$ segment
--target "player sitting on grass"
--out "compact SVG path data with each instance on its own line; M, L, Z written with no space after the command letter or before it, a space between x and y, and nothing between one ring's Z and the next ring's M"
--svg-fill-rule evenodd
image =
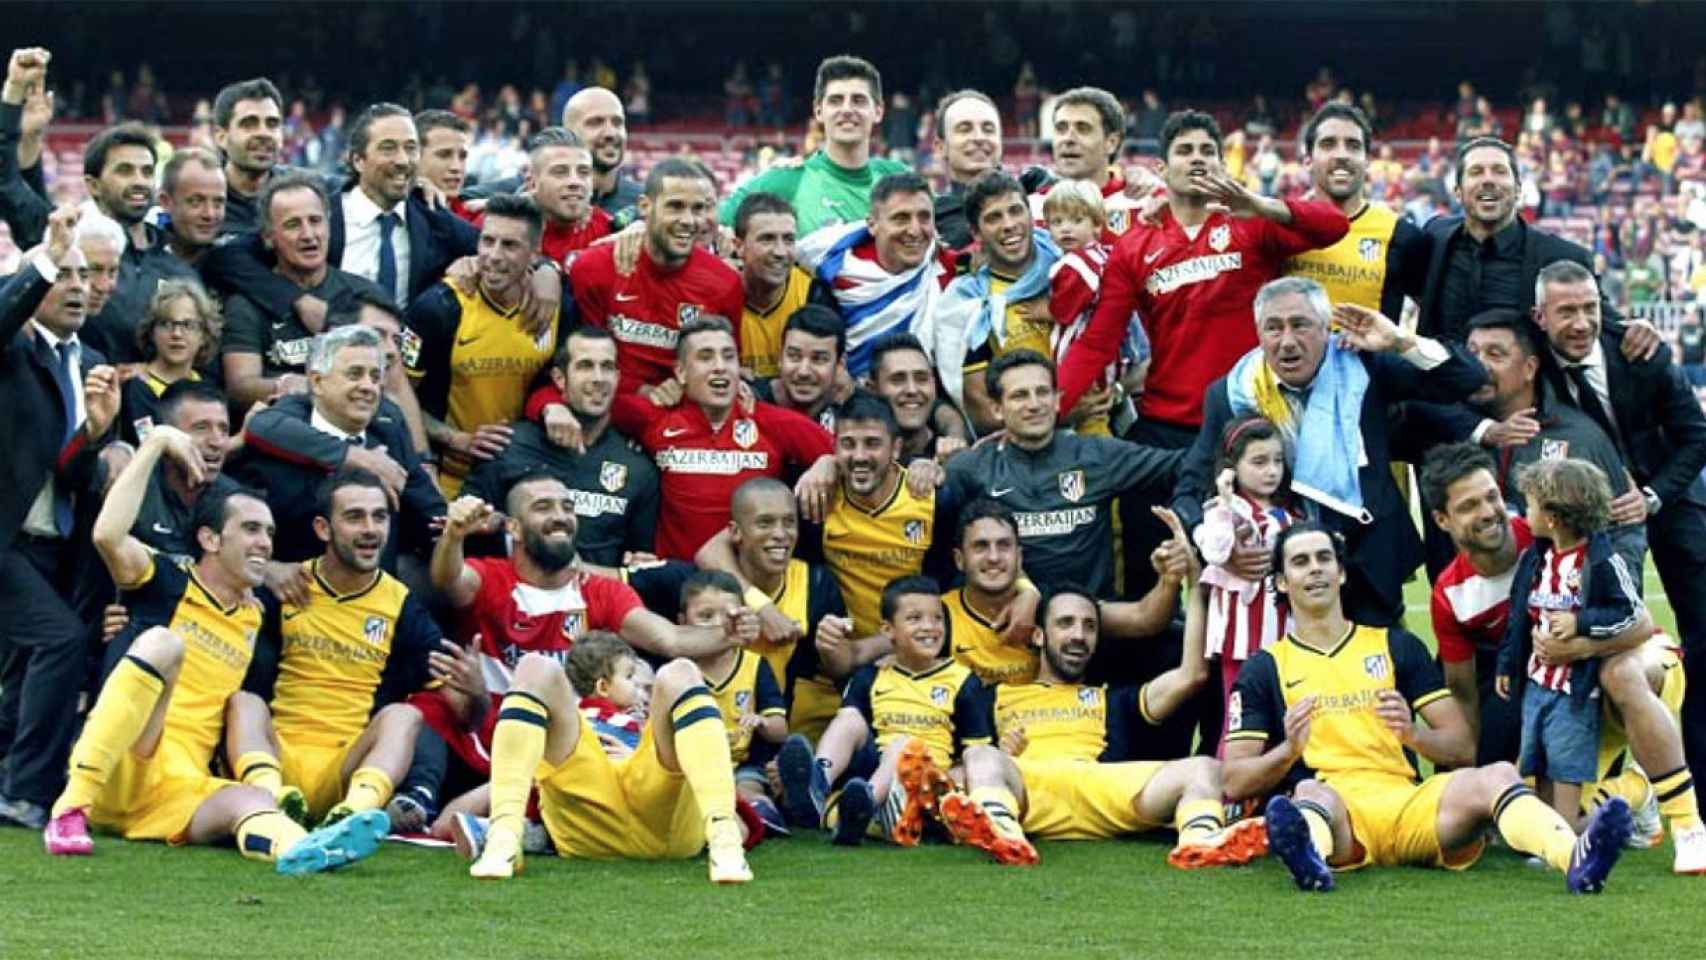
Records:
M881 595L882 632L890 638L894 650L891 664L863 666L849 681L842 707L819 742L814 756L810 742L798 735L788 737L777 760L790 823L823 823L838 844L857 845L868 832L906 847L918 844L925 819L947 784L938 776L925 791L908 792L896 779L926 761L944 770L965 747L991 743L989 691L969 668L945 656L946 615L937 583L929 577L909 576L890 582Z
M1101 619L1097 599L1078 586L1055 586L1042 608L1038 630L1043 656L1036 683L995 687L994 715L1001 748L969 747L965 755L965 778L970 794L951 793L941 799L940 816L955 838L986 851L1001 863L1028 864L1038 859L1026 835L1055 839L1105 839L1156 830L1171 822L1178 831L1178 843L1168 856L1169 864L1186 869L1247 863L1267 852L1265 829L1260 818L1223 825L1221 764L1207 755L1168 761L1130 761L1145 727L1157 725L1195 695L1208 680L1204 651L1208 603L1185 534L1172 512L1158 507L1155 512L1173 529L1172 551L1183 559L1189 599L1181 663L1140 687L1110 688L1083 684L1084 673L1098 646Z
M749 803L768 829L787 833L782 813L772 800L764 766L788 734L786 707L780 686L768 661L757 653L737 647L695 659L717 703L727 730L738 796ZM686 625L715 626L730 606L743 605L741 583L732 575L716 571L698 571L689 576L681 588L680 621Z
M326 546L323 556L305 562L307 603L282 605L276 663L257 661L247 688L265 699L271 711L252 711L253 722L232 722L226 730L230 767L244 783L270 790L288 813L296 814L288 800L306 799L306 816L329 825L361 811L384 808L396 781L407 771L422 721L419 710L401 701L428 682L427 658L444 639L425 607L402 583L379 568L389 534L390 508L387 491L375 474L352 468L337 473L322 485L313 529ZM285 783L302 790L300 794L285 792Z
M1596 641L1614 638L1629 630L1651 630L1651 620L1634 586L1634 575L1608 535L1611 494L1606 474L1587 460L1543 459L1520 470L1516 481L1526 500L1528 524L1537 540L1520 557L1513 582L1511 612L1499 653L1496 689L1502 700L1520 696L1522 714L1519 773L1534 778L1536 793L1575 827L1580 827L1583 785L1596 781L1600 734L1599 659L1591 657L1563 664L1546 661L1534 647L1532 632L1563 640L1580 635Z
M1333 869L1353 869L1367 864L1432 866L1466 870L1483 852L1485 827L1495 824L1510 848L1536 856L1565 873L1569 890L1588 894L1601 890L1633 827L1629 804L1613 796L1593 814L1580 840L1566 821L1539 799L1507 761L1474 768L1474 739L1437 666L1419 639L1400 628L1375 628L1347 621L1339 598L1345 578L1343 540L1308 520L1287 528L1275 541L1272 567L1276 588L1287 593L1294 631L1246 661L1231 697L1223 776L1226 792L1234 800L1290 789L1268 800L1265 817L1271 850L1286 864L1300 890L1333 890ZM1410 757L1412 750L1451 770L1419 781Z
M53 806L43 840L50 855L87 855L93 851L89 825L132 839L208 844L233 836L242 856L275 862L279 873L298 874L327 870L372 855L390 827L383 811L367 811L310 834L281 811L266 791L211 776L208 772L233 700L250 665L264 614L252 591L261 584L271 555L274 526L270 508L257 492L239 490L201 496L194 505L194 566L167 563L130 534L160 456L168 453L195 483L202 477L202 460L191 437L169 426L157 426L115 481L94 526L92 540L119 589L132 622L107 649L108 675L73 750L67 786Z

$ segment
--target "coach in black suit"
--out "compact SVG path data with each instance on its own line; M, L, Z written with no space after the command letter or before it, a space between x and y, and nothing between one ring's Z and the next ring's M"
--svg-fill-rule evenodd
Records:
M1684 739L1691 769L1706 762L1706 666L1706 486L1700 475L1706 464L1706 414L1667 347L1651 360L1632 361L1623 355L1621 333L1602 327L1597 307L1601 295L1591 272L1571 260L1546 265L1539 273L1540 302L1535 315L1550 344L1551 364L1547 373L1557 395L1575 404L1614 439L1638 487L1613 501L1613 522L1646 522L1649 548L1677 620L1689 685L1683 713Z
M75 498L93 489L99 452L110 436L120 399L115 374L101 356L78 341L89 296L87 266L73 239L77 210L65 207L50 216L47 246L33 252L0 292L0 447L6 453L0 472L0 653L3 666L0 718L13 729L0 786L0 819L40 829L46 810L63 785L85 665L87 627L69 605L76 574Z
M1369 376L1358 419L1363 456L1356 475L1363 505L1359 518L1300 497L1306 508L1330 528L1344 534L1350 554L1343 597L1346 616L1360 624L1393 624L1403 612L1402 584L1422 562L1421 544L1405 500L1392 477L1388 409L1393 402L1419 400L1448 403L1464 400L1487 380L1485 370L1460 347L1406 333L1380 314L1352 305L1330 306L1324 288L1310 279L1290 277L1269 282L1256 296L1254 307L1261 345L1259 361L1272 371L1293 423L1303 423L1305 409L1323 389L1317 381L1328 351L1343 349L1328 342L1329 322L1336 321L1344 328L1346 341L1355 344ZM1239 368L1212 383L1204 394L1204 423L1182 466L1172 506L1189 529L1201 523L1204 500L1216 494L1214 466L1227 424L1236 418L1229 384ZM1292 455L1299 459L1327 448L1319 437L1299 436ZM1266 567L1241 571L1252 579L1266 572Z
M380 285L402 306L440 279L451 262L477 252L478 231L446 209L433 207L414 189L420 151L411 114L399 105L382 103L368 108L353 123L350 132L350 161L356 178L331 185L329 263ZM276 317L286 317L299 308L302 290L272 273L270 258L257 235L228 236L210 252L204 268L210 282L229 293L244 292ZM323 319L324 303L305 309Z

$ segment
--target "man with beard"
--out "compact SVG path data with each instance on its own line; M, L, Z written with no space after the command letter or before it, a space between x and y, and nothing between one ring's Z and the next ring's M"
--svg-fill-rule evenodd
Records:
M1332 302L1352 302L1395 318L1403 315L1404 297L1421 298L1432 244L1413 223L1400 217L1385 204L1365 198L1372 130L1366 116L1355 106L1330 101L1305 124L1302 143L1316 196L1334 204L1350 221L1350 231L1330 246L1298 253L1285 264L1285 274L1309 277L1324 286Z
M564 395L566 406L558 405L547 414L547 424L557 410L576 421L582 450L560 445L550 438L550 428L522 419L512 423L509 443L498 456L473 468L461 491L491 503L503 503L520 477L546 471L566 483L575 501L578 553L584 562L606 568L621 568L628 553L649 553L653 548L659 508L659 473L651 459L636 449L630 438L610 425L610 411L617 384L617 347L608 330L584 325L569 332L551 367L551 377ZM499 554L498 544L483 544Z
M155 424L170 425L189 437L200 457L200 469L194 477L184 465L171 458L164 459L148 485L131 534L159 553L169 557L189 557L193 551L193 520L195 505L202 496L222 494L239 488L238 484L223 472L229 444L230 422L226 397L214 387L204 382L186 379L168 386L159 397Z
M795 212L788 202L771 193L757 192L748 194L736 208L733 226L746 301L739 328L742 367L754 377L761 379L777 376L784 323L809 302L834 307L834 298L826 287L805 270L795 265L797 233Z
M460 616L459 637L478 637L487 692L502 701L492 704L490 828L475 852L474 877L512 877L521 864L521 834L528 794L543 759L556 769L540 780L540 812L558 849L566 857L676 858L696 855L709 841L713 882L743 882L749 878L734 812L735 793L727 736L698 668L677 658L705 656L756 637L754 616L731 609L719 627L674 625L644 608L634 590L617 580L581 571L575 560L575 503L566 485L546 474L521 479L510 491L503 521L516 548L510 557L464 559L463 544L470 533L489 528L496 517L487 503L468 496L455 501L432 560L432 580ZM580 711L561 665L574 640L589 630L612 630L636 649L671 661L657 671L648 730L637 751L625 761L610 761ZM611 810L615 821L585 816L593 806Z
M400 550L424 556L433 543L435 522L444 515L445 502L414 449L402 411L383 395L385 359L380 334L365 325L339 326L315 339L307 364L308 393L284 397L248 420L243 454L233 466L233 476L266 491L279 523L275 553L286 562L303 561L321 553L324 547L312 533L319 485L339 465L364 468L382 480L393 503L381 567L394 574Z
M770 192L789 202L797 213L799 235L806 236L825 226L854 223L865 219L871 207L873 186L884 176L911 170L900 161L871 156L871 137L884 112L880 73L874 65L858 57L842 55L827 58L818 65L813 94L813 113L824 132L823 148L796 166L771 168L741 185L720 205L718 220L731 225L742 200L752 192Z
M936 154L940 157L947 176L948 190L935 198L935 223L939 235L950 248L960 250L969 247L975 239L973 226L966 214L964 196L966 189L982 175L1000 167L1003 149L1001 118L995 102L979 91L967 89L951 93L942 99L936 113Z
M417 112L413 118L421 143L420 176L443 194L450 209L460 218L471 223L475 222L477 212L469 208L461 196L466 177L466 169L473 126L468 121L447 110L434 109Z
M270 791L286 811L327 826L364 811L383 809L408 766L421 722L420 712L402 701L428 682L428 656L444 641L423 602L378 566L390 530L388 493L375 475L356 469L339 471L324 483L319 493L313 532L325 545L323 555L301 563L309 584L305 601L282 603L276 644L251 671L244 688L267 703L267 708L232 724L225 741L228 767L245 784Z
M200 147L184 147L175 151L163 168L157 200L169 232L167 246L172 254L191 266L198 265L225 228L227 186L220 162L212 152Z
M553 355L568 324L556 317L543 331L530 327L522 315L529 282L529 265L543 229L543 215L532 199L503 193L489 199L480 226L476 289L466 293L447 281L425 292L407 310L404 323L420 338L420 350L408 360L433 447L441 456L440 486L452 498L475 463L497 457L509 443L511 421L522 415L530 390Z
M282 143L283 111L282 95L268 78L260 77L227 85L217 93L213 106L214 142L224 155L224 173L227 184L225 230L231 233L251 233L259 228L262 218L257 201L268 178L286 169L278 165Z
M787 320L781 339L780 367L777 376L754 382L753 390L757 399L806 416L828 430L834 429L834 403L843 384L850 382L844 365L845 325L838 313L832 308L816 304L807 304L794 312Z
M333 310L350 309L360 293L390 297L371 281L331 265L329 200L321 181L310 173L285 173L269 178L260 195L260 238L276 259L271 272L300 293L314 297ZM301 393L306 389L305 369L315 333L292 312L281 317L271 314L257 296L243 291L228 298L221 344L223 379L234 404L240 409L279 395Z
M1477 740L1476 763L1515 760L1520 743L1520 713L1515 704L1492 695L1498 646L1505 636L1519 556L1534 540L1525 519L1511 515L1496 480L1493 457L1472 444L1445 444L1431 451L1420 475L1424 506L1460 552L1433 585L1431 615L1445 680ZM1641 848L1655 845L1663 836L1663 817L1671 820L1677 872L1698 872L1706 860L1706 828L1702 827L1678 725L1686 684L1681 650L1660 632L1648 638L1633 630L1628 637L1596 642L1579 638L1535 640L1548 657L1601 656L1599 683L1606 696L1601 725L1596 804L1613 795L1622 796L1634 809L1635 828L1630 844ZM1624 767L1624 750L1640 769ZM1653 785L1665 783L1663 795Z
M612 407L612 421L655 458L662 476L662 503L655 551L659 556L687 561L728 523L730 498L741 483L758 475L781 479L789 470L802 471L833 452L830 436L823 428L800 414L766 403L738 404L738 354L730 321L718 316L700 316L681 326L673 375L683 386L681 402L663 407L637 393L619 394Z
M1528 788L1508 761L1476 767L1471 731L1421 641L1400 627L1373 627L1348 619L1339 601L1348 563L1342 537L1308 520L1282 531L1273 548L1276 587L1288 595L1293 632L1245 662L1230 700L1222 784L1228 797L1242 799L1274 794L1265 809L1269 845L1302 891L1332 891L1334 872L1369 865L1418 865L1460 870L1469 868L1485 849L1486 828L1495 825L1507 845L1564 873L1571 893L1600 893L1633 828L1628 803L1618 796L1597 809L1579 841L1571 827ZM1412 753L1453 770L1419 780Z

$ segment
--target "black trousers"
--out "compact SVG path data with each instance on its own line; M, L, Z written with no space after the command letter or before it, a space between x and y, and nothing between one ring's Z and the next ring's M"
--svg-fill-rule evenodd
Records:
M1677 621L1678 640L1683 647L1687 690L1682 710L1682 730L1687 760L1692 771L1706 770L1706 507L1684 499L1664 506L1657 515L1649 519L1647 529L1649 549Z
M77 732L77 712L86 669L88 627L68 603L76 572L76 550L71 541L39 539L21 534L8 550L0 551L0 730L12 730L0 783L0 795L48 806L63 789L69 752Z

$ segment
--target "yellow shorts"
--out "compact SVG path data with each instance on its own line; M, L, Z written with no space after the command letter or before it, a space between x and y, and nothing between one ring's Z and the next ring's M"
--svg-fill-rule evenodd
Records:
M572 753L558 766L542 761L536 771L541 817L561 856L588 859L682 859L696 856L705 846L702 814L682 774L665 769L660 762L649 723L634 754L624 760L613 760L606 754L590 721L581 715L579 739Z
M279 738L281 750L280 758L281 775L285 784L298 787L304 794L311 816L317 819L322 818L330 808L342 800L346 791L341 772L354 742L338 746L290 741L281 734Z
M841 697L834 687L819 678L800 678L795 681L792 701L788 717L788 732L803 734L814 744L819 740L841 707Z
M1686 689L1685 671L1679 649L1670 642L1656 639L1650 641L1642 648L1645 653L1658 661L1664 669L1664 677L1659 697L1673 717L1679 718ZM1598 761L1598 779L1605 780L1628 746L1627 734L1609 698L1602 696L1601 727ZM1584 797L1592 790L1584 790Z
M1442 850L1438 834L1438 819L1441 797L1453 773L1439 773L1418 784L1392 774L1364 772L1319 778L1337 793L1349 815L1353 837L1359 846L1360 859L1334 868L1343 871L1369 865L1418 865L1460 870L1471 866L1479 857L1485 842L1478 840L1466 847L1451 851Z
M1143 761L1106 763L1077 760L1028 760L1022 756L1014 759L1024 781L1026 799L1022 827L1030 835L1052 839L1104 839L1158 829L1164 825L1148 821L1138 814L1135 801L1150 780L1163 768L1164 761Z
M134 840L166 841L175 845L185 843L190 822L203 803L224 788L239 785L232 781L216 778L184 748L163 740L152 757L142 758L127 752L120 760L88 814L91 826Z

